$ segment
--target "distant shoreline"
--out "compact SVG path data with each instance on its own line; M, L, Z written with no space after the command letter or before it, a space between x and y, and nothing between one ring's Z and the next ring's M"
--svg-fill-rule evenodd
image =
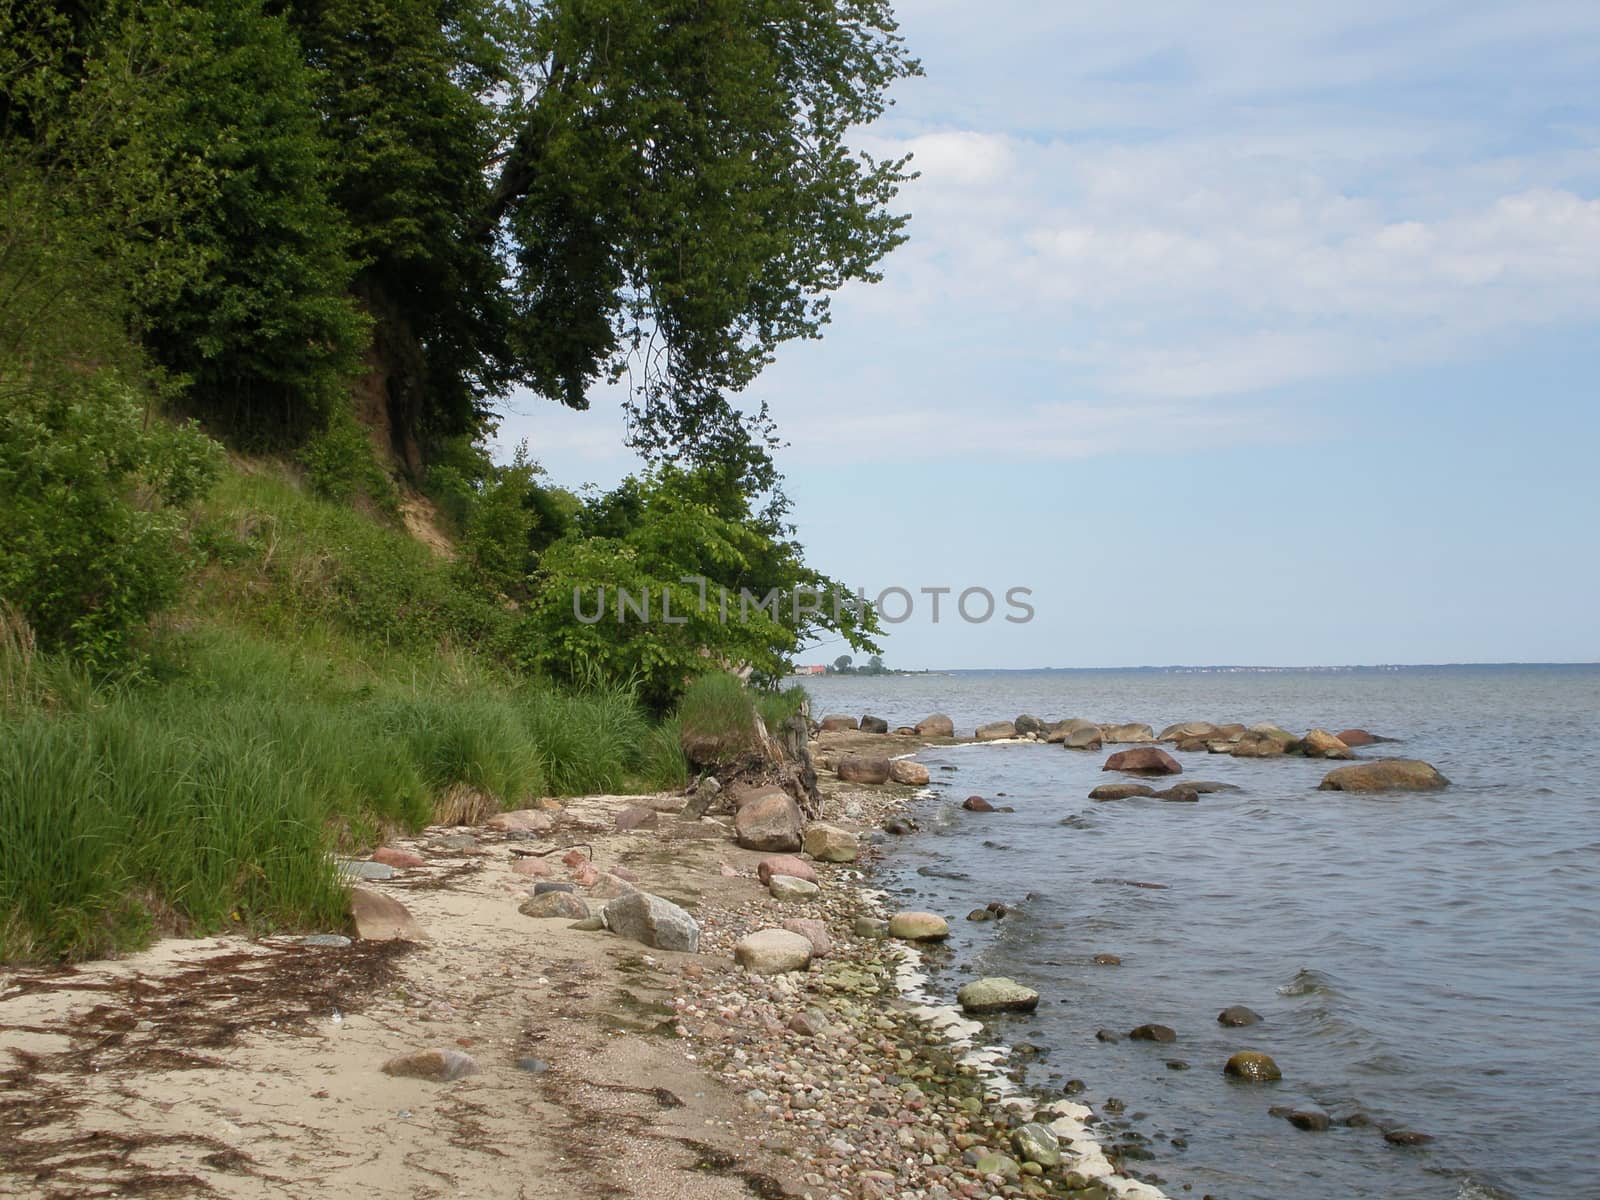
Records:
M1410 664L1364 664L1320 666L1181 665L1153 666L988 668L934 668L919 670L889 670L869 675L810 675L796 674L793 679L878 678L890 676L945 676L1079 674L1372 674L1437 671L1532 670L1600 670L1600 661L1588 662L1509 662Z

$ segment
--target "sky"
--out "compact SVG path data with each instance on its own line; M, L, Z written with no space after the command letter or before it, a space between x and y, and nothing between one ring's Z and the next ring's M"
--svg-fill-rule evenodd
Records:
M921 177L901 193L911 239L884 262L884 282L845 289L822 341L787 345L748 394L769 404L789 445L778 455L810 562L854 589L905 588L915 604L883 640L887 665L911 669L1208 664L1291 665L1600 660L1600 3L1568 2L1287 5L1267 2L901 0L896 13L926 76L899 84L890 113L856 140L877 155L912 153ZM616 396L600 391L586 414L517 397L498 434L504 448L523 440L558 481L609 485L632 468ZM965 588L984 588L998 600L991 620L966 622L950 606ZM1032 620L1007 623L1009 588L1028 588ZM935 623L924 588L951 587ZM801 657L828 662L849 648L834 642Z

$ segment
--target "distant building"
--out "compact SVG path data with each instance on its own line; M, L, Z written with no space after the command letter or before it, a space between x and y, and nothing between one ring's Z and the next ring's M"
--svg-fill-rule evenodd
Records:
M823 665L805 665L803 666L797 666L794 671L794 675L809 676L816 676L825 675L827 668Z

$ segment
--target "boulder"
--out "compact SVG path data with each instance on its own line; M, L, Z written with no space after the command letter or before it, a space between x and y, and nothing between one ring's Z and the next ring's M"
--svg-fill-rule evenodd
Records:
M1051 744L1059 744L1065 741L1068 736L1081 730L1093 730L1097 737L1100 729L1096 723L1080 718L1074 718L1056 722L1050 725L1046 732L1046 741Z
M859 723L856 718L842 714L831 714L823 717L819 723L819 729L823 732L833 732L851 731L859 729Z
M1312 729L1300 741L1301 754L1309 758L1347 759L1352 757L1349 747L1334 735L1322 729Z
M1013 1132L1011 1140L1012 1148L1024 1162L1035 1163L1042 1167L1055 1167L1061 1165L1062 1157L1058 1138L1048 1126L1037 1122L1030 1122L1021 1126Z
M1253 758L1262 758L1282 756L1287 753L1289 743L1263 732L1252 730L1245 732L1238 740L1227 744L1224 752L1229 753L1236 757Z
M1162 1043L1171 1043L1175 1041L1177 1036L1174 1030L1166 1025L1150 1023L1138 1026L1129 1032L1128 1036L1130 1040L1138 1040Z
M1217 1016L1218 1023L1228 1027L1244 1027L1259 1023L1262 1018L1256 1012L1240 1004L1223 1009Z
M763 885L768 884L774 875L783 875L815 882L817 877L815 870L811 863L803 859L789 855L778 855L763 859L757 865L757 877Z
M734 946L734 957L737 964L756 974L773 975L805 969L813 958L813 945L805 935L788 930L771 928L749 933Z
M854 922L852 928L855 936L865 938L880 939L888 936L888 921L868 916L858 916Z
M387 865L393 868L402 869L416 868L425 865L426 859L416 852L396 847L384 846L374 851L370 857L373 862Z
M831 953L832 945L831 938L823 921L812 918L791 918L782 921L782 928L787 931L801 935L811 943L813 957L826 957Z
M890 731L886 719L870 715L865 715L860 719L859 726L861 732L875 734L886 734Z
M739 809L734 818L735 837L738 844L745 849L773 852L793 852L801 849L803 820L799 807L791 797L779 787L768 787L753 797Z
M488 819L485 823L486 828L506 833L547 834L554 828L555 818L552 813L535 809L523 809L498 813Z
M813 823L804 830L803 841L804 852L821 861L835 863L854 862L860 855L859 839L853 832L830 824Z
M1369 793L1391 791L1432 791L1447 787L1450 781L1430 764L1419 760L1397 759L1381 759L1337 768L1329 772L1320 783L1319 790Z
M1179 783L1168 788L1154 793L1155 798L1171 802L1182 802L1189 803L1198 802L1201 792L1193 784L1185 783Z
M1049 728L1045 722L1034 716L1027 714L1021 714L1012 723L1018 735L1043 734L1047 733Z
M1147 785L1133 782L1120 782L1098 785L1089 794L1090 800L1103 801L1119 800L1138 797L1147 797L1155 795L1155 790Z
M1189 739L1199 739L1204 740L1216 736L1216 726L1209 722L1199 721L1192 721L1170 725L1160 732L1155 740L1160 743L1180 743Z
M393 898L362 888L351 888L348 907L356 930L356 936L363 940L392 940L425 941L427 936L403 904Z
M588 888L590 897L596 900L609 901L638 890L636 883L622 878L614 873L605 873L600 875L596 882Z
M1201 780L1189 781L1182 785L1193 789L1200 795L1224 792L1239 792L1243 790L1237 785L1215 781Z
M517 858L511 865L511 869L514 874L526 877L544 877L550 874L550 865L542 859L531 857Z
M606 927L620 936L657 949L690 952L698 952L700 932L698 924L690 914L676 904L648 893L635 892L610 901L603 911Z
M1033 1012L1040 1000L1038 992L1006 977L992 977L969 982L958 990L957 999L963 1010L969 1013L1014 1012Z
M916 732L915 728L910 726L901 726L894 728L893 733L897 736L915 736Z
M1155 740L1154 732L1148 724L1140 723L1125 723L1121 724L1101 725L1100 731L1103 742L1109 744L1120 744L1150 742Z
M962 806L966 811L985 813L991 813L995 811L995 807L982 796L973 795L966 798Z
M1280 1069L1271 1057L1263 1053L1251 1051L1241 1051L1230 1057L1225 1064L1224 1073L1229 1077L1248 1082L1268 1082L1280 1080L1282 1076Z
M1061 743L1066 749L1073 750L1096 751L1102 749L1103 741L1098 727L1086 727L1070 731L1065 735Z
M857 755L846 755L839 760L836 770L839 779L849 782L877 785L887 782L890 776L890 763L888 757Z
M947 715L940 713L935 713L918 722L914 727L915 732L918 736L927 737L954 737L954 727L952 719Z
M552 891L536 895L520 905L518 911L525 916L543 919L563 918L569 920L582 920L590 917L590 910L584 900L570 892Z
M806 900L815 898L821 890L816 882L780 874L771 876L768 882L769 893L775 899L781 901Z
M930 774L927 768L921 764L908 759L895 759L890 762L890 778L893 782L909 786L926 786L930 781Z
M1362 729L1347 729L1340 732L1335 735L1340 742L1351 748L1369 746L1384 741L1390 741L1395 739L1383 738Z
M941 941L949 937L949 926L944 918L932 913L916 911L897 912L890 918L887 931L890 937L911 941Z
M1229 723L1216 726L1212 736L1217 739L1228 740L1235 740L1246 731L1246 727L1239 723Z
M435 1082L448 1082L478 1073L479 1067L469 1055L453 1049L433 1049L398 1056L388 1060L382 1067L383 1073L392 1077L425 1080Z
M1016 736L1018 731L1011 721L999 721L988 723L978 726L975 732L975 736L978 741L988 741L1008 739Z
M1106 761L1101 770L1154 775L1173 775L1182 773L1182 766L1166 752L1153 746L1113 753Z

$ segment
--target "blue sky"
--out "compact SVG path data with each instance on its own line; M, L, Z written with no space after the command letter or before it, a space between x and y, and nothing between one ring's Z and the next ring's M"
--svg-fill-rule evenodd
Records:
M1272 4L903 0L897 12L927 76L900 86L890 115L858 140L876 153L912 152L922 177L902 195L912 239L886 262L884 283L845 291L823 341L787 347L750 393L769 402L790 445L780 456L810 558L854 587L1031 587L1036 615L1028 624L930 622L926 603L885 641L890 665L938 668L1240 663L1265 664L1600 660L1600 92L1600 4ZM559 481L609 484L631 468L615 397L599 392L588 414L522 399L501 426L503 445L524 439Z

